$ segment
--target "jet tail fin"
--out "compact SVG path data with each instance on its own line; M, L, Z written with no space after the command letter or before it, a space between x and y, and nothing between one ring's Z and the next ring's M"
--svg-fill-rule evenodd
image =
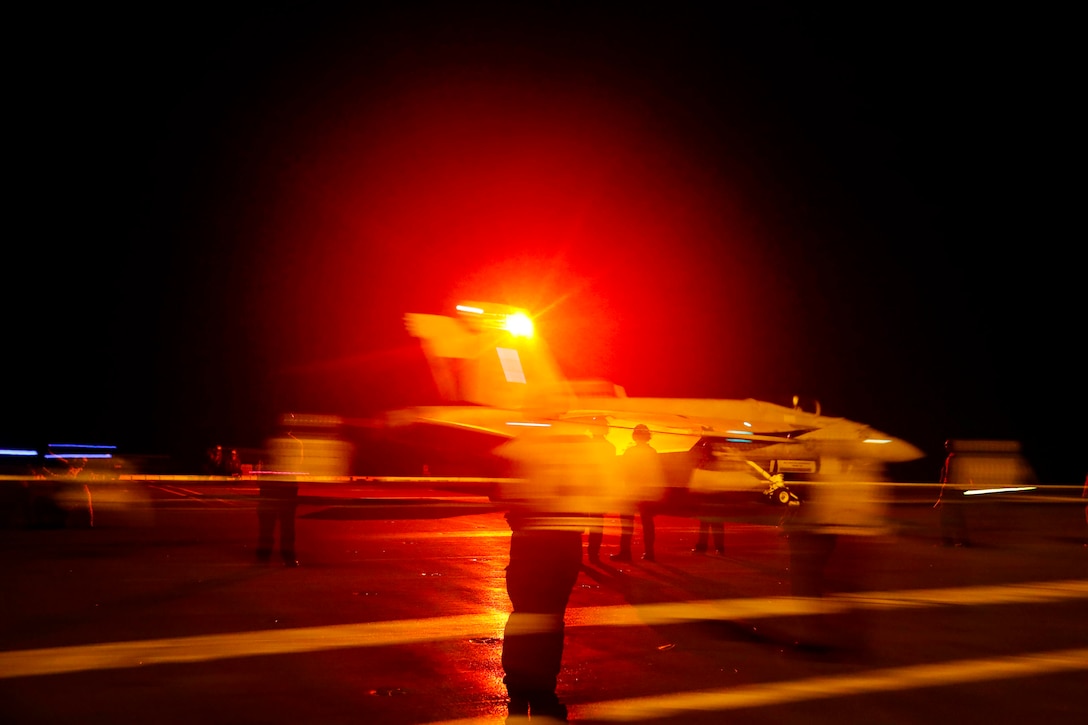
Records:
M533 409L564 410L569 406L572 396L569 384L562 375L546 343L527 327L511 324L514 319L525 320L524 313L506 306L474 304L459 306L462 314L456 317L411 312L404 317L408 333L419 339L442 399L449 403L468 403L511 410Z

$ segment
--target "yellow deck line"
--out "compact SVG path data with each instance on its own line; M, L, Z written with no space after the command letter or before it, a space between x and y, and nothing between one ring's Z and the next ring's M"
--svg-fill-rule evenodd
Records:
M492 610L479 614L301 628L266 630L0 652L0 679L58 674L82 671L137 667L167 663L186 663L253 656L291 654L334 649L402 645L443 640L501 636L507 612ZM1088 580L1068 580L1001 585L846 594L824 598L773 597L576 608L567 610L567 626L645 626L703 620L754 619L787 616L823 614L857 609L893 609L923 607L995 605L1015 603L1041 603L1088 598Z

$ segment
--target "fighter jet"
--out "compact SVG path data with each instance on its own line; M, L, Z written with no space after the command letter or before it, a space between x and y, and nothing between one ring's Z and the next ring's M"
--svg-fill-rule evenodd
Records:
M768 503L793 506L799 502L788 481L841 475L850 470L870 470L923 457L923 453L910 443L852 420L801 410L795 399L793 407L756 400L628 397L622 386L600 381L574 381L566 379L527 311L497 303L464 302L450 315L410 313L404 317L407 331L420 341L444 404L395 410L386 417L388 426L402 431L428 429L436 438L456 439L457 445L485 453L528 431L545 427L566 435L603 422L608 426L607 437L621 454L630 443L635 425L646 425L652 433L652 445L668 462L666 468L674 485L696 484L710 489L754 491Z

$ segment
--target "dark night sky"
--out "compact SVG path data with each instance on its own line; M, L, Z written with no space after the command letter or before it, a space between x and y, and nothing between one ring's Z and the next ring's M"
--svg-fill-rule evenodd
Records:
M443 312L460 299L499 299L548 312L537 321L570 375L613 378L634 395L819 399L825 413L857 419L912 441L931 454L934 477L948 436L1022 439L1043 480L1076 483L1087 470L1080 346L1085 337L1080 221L1073 222L1072 22L1057 16L980 14L910 5L857 12L800 9L786 2L730 11L682 3L540 3L535 6L407 3L346 12L337 5L279 3L260 10L203 11L196 5L25 16L12 26L25 47L9 62L10 219L4 266L7 389L0 444L27 444L65 436L151 452L225 444L257 447L283 409L310 409L359 416L412 401L421 364L400 322L406 311Z

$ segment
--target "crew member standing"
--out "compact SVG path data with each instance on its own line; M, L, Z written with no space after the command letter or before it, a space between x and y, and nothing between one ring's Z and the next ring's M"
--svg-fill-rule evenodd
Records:
M499 496L509 507L506 515L511 531L509 563L506 570L506 585L512 608L504 632L502 661L511 717L552 718L566 722L567 712L556 691L565 638L564 612L582 564L582 536L587 526L587 512L597 512L594 490L606 474L601 468L600 444L587 435L529 434L505 443L497 452L514 463L517 482L503 486Z
M692 471L688 483L688 508L694 512L698 521L698 530L697 541L691 552L698 554L705 554L712 538L715 550L719 555L724 553L724 516L715 515L715 509L720 508L713 485L714 475L711 468L714 464L713 452L708 445L699 444L690 451L693 461Z
M633 444L623 453L621 465L622 476L626 489L638 512L642 524L644 552L642 558L647 561L655 561L655 546L656 532L654 518L664 503L666 488L666 479L658 452L650 445L651 433L646 424L637 424L632 432ZM614 561L631 561L634 524L634 512L621 514L620 552L609 556Z
M274 549L276 528L279 527L279 548L281 559L286 567L298 567L295 549L295 522L298 500L298 482L291 480L280 480L267 478L260 481L257 505L258 535L256 554L259 561L266 562L270 560Z
M277 526L279 530L279 552L285 567L298 567L295 547L296 529L295 524L298 501L299 479L308 472L308 454L306 440L295 435L292 431L297 420L294 414L287 414L281 420L282 434L267 441L272 472L260 477L257 505L258 533L256 556L259 562L268 562L273 554Z
M966 508L966 502L964 495L963 477L958 470L958 462L952 440L947 440L945 446L948 453L942 468L940 477L941 487L938 499L934 507L939 510L939 515L942 545L948 547L961 547L970 546Z

